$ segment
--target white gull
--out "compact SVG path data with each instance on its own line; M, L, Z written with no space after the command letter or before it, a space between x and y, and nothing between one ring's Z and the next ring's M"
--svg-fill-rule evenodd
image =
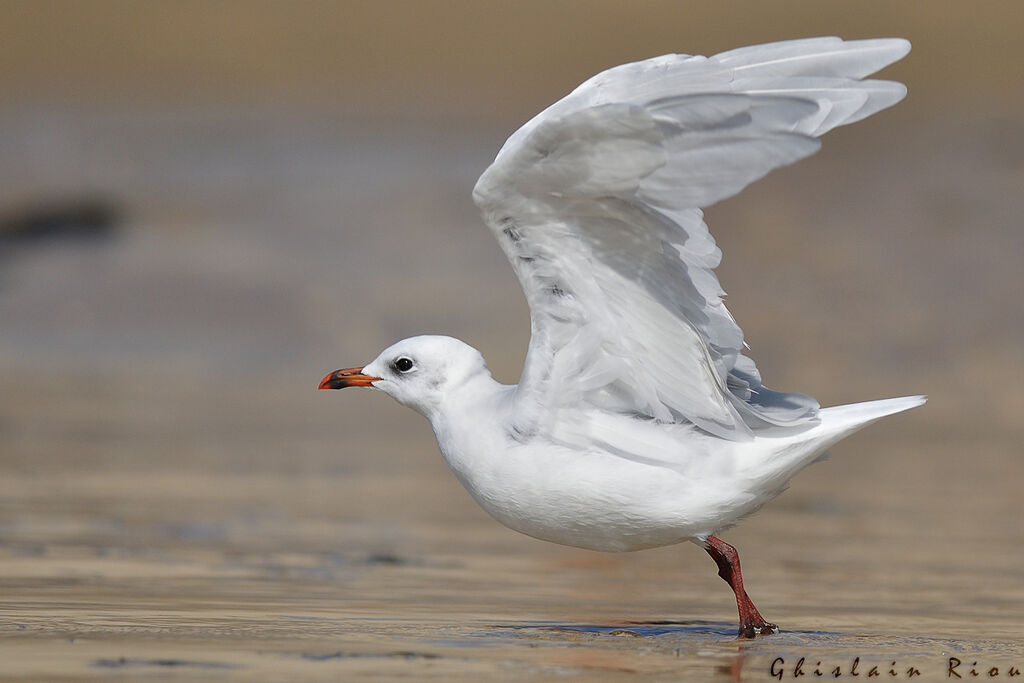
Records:
M451 337L421 336L399 341L366 366L330 372L319 388L374 387L429 419L443 457L473 498L501 524L539 539L599 551L630 551L690 541L705 547L736 594L742 638L775 631L746 595L736 549L713 535L750 514L785 489L790 479L837 441L880 418L924 403L921 395L820 409L811 396L767 390L753 361L744 354L743 334L721 300L724 294L713 271L721 257L700 209L730 196L768 172L816 152L821 134L897 103L907 92L902 84L864 78L905 55L911 46L903 39L843 41L838 38L816 38L745 47L713 56L668 55L613 68L590 79L514 133L476 184L473 198L516 272L530 306L532 335L520 384L508 387L493 380L479 351Z

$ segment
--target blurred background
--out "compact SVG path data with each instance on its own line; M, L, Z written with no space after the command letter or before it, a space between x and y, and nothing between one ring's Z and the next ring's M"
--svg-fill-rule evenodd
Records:
M881 75L908 84L910 96L895 108L828 135L819 155L770 176L708 212L708 222L725 255L718 274L768 386L811 393L824 405L914 393L929 393L930 403L836 447L830 462L802 473L787 495L732 536L776 553L744 560L793 593L778 604L808 604L806 580L824 567L863 567L865 592L895 597L922 585L921 567L946 567L931 587L988 585L1020 604L1021 531L1015 522L1022 478L1024 327L1022 280L1024 193L1024 4L1017 2L532 2L59 2L4 0L0 5L0 568L24 621L52 634L43 603L77 599L60 577L84 576L91 596L113 576L141 578L135 597L144 602L155 567L205 548L196 565L216 576L230 547L246 572L310 565L336 584L344 562L399 565L439 553L536 558L536 571L587 565L621 589L636 577L691 568L714 598L707 609L729 622L730 599L703 556L691 548L609 559L524 540L487 519L445 470L425 421L378 393L314 391L326 371L367 362L396 339L420 333L450 333L480 348L499 381L516 382L529 337L528 313L517 283L470 201L473 183L514 128L590 76L610 66L669 52L711 54L747 44L818 35L909 38L914 51ZM902 548L920 564L902 568L827 551L812 538L785 551L795 529L816 529L822 536L870 548ZM941 620L992 598L971 591L953 602L932 596L922 608ZM678 616L686 595L661 608ZM967 556L945 553L950 538Z

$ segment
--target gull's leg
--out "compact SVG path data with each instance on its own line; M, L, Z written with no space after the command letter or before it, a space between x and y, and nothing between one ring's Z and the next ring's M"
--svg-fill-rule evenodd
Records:
M719 569L719 576L725 580L733 590L736 596L739 616L739 638L752 638L759 634L770 634L778 631L776 626L767 622L758 611L744 589L738 553L735 548L714 536L708 536L702 545L716 563Z

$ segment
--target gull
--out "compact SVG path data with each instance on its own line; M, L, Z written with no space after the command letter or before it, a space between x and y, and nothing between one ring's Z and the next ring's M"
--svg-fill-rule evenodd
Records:
M423 415L431 424L442 456L475 501L501 524L538 539L598 551L633 551L690 541L705 548L736 595L741 639L779 630L763 618L745 591L737 550L714 535L756 511L786 488L791 478L839 440L881 418L925 403L920 395L823 408L807 394L775 392L764 386L714 272L721 256L701 212L773 170L815 153L826 131L864 118L900 101L907 91L901 83L864 78L909 53L905 39L844 40L827 36L744 47L709 57L672 54L619 66L595 75L511 135L475 186L473 198L516 273L530 307L531 339L519 384L506 386L493 379L480 352L459 340L443 336L417 336L397 342L367 365L328 373L318 388L373 387Z

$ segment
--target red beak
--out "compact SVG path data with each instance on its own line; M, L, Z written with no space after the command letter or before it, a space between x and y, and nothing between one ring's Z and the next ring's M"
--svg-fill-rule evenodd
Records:
M348 387L368 387L381 378L363 374L362 367L340 369L325 376L319 385L318 389L340 389Z

